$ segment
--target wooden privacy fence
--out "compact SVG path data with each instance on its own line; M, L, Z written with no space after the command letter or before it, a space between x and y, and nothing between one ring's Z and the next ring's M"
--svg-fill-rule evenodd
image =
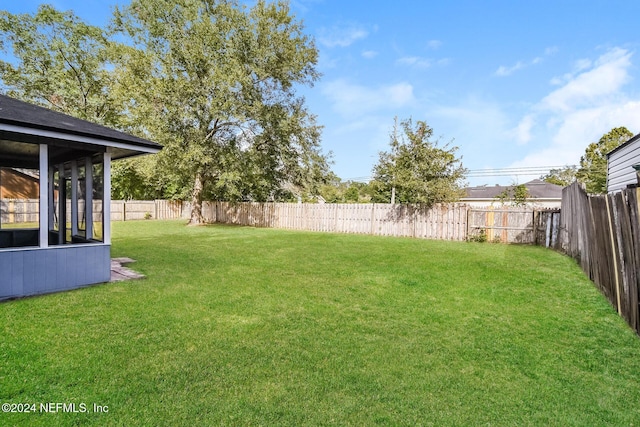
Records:
M305 204L283 203L242 203L212 202L206 204L203 214L213 222L297 230L368 234L386 236L403 236L434 239L465 240L467 236L467 218L468 206L464 204L437 205L430 209L408 205L372 204Z
M640 226L638 189L628 189L621 192L600 196L588 196L579 184L575 183L563 190L562 209L560 223L560 232L558 240L554 246L577 260L583 270L609 300L619 313L636 332L640 334L640 322L638 306L638 297L640 289Z
M150 201L130 200L126 201L118 200L113 200L111 203L111 221L123 221L149 219L184 219L189 218L190 210L189 205L185 202L165 200L154 200Z
M39 200L31 199L2 199L0 202L0 224L15 223L31 223L39 221Z
M300 230L369 234L387 236L399 236L447 240L465 240L478 234L483 230L488 240L515 243L539 244L549 246L556 240L559 217L559 210L538 210L502 207L497 209L481 208L473 208L466 204L438 204L429 209L423 207L410 205L372 204L315 204L206 202L203 207L203 215L211 222Z
M475 208L463 203L438 204L428 209L423 206L392 204L327 204L203 202L202 212L207 221L250 226L300 230L410 237L447 240L463 240L484 233L488 240L513 243L544 244L549 247L554 243L559 215L558 211L500 207L496 208ZM122 221L152 219L189 219L191 211L189 202L160 200L146 201L131 200L127 201L112 200L110 217L112 221ZM3 200L1 223L38 222L38 200ZM94 207L94 210L101 211L101 207Z

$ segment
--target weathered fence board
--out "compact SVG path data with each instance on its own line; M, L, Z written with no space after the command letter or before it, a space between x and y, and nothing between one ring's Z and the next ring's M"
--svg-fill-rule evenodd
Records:
M640 334L640 323L638 302L640 289L640 276L637 271L640 266L640 222L638 202L638 189L627 189L621 192L600 196L590 196L576 183L564 189L558 238L553 246L577 260L583 270L607 298L618 312L636 332Z

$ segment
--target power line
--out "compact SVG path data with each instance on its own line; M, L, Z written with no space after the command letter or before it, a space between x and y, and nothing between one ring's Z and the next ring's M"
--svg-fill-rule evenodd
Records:
M553 170L558 170L567 167L575 167L575 165L564 165L560 166L544 166L524 167L502 168L476 169L467 171L467 177L480 177L503 176L529 176L546 174Z
M483 177L506 176L538 176L549 173L552 170L558 170L570 167L576 167L576 165L562 165L558 166L540 166L522 167L500 168L472 169L468 170L466 177ZM368 182L374 178L371 176L362 176L347 179L344 181L363 182Z

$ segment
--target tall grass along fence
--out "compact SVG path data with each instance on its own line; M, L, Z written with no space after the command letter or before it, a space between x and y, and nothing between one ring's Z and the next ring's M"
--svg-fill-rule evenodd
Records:
M640 225L638 188L628 189L615 193L599 196L588 196L579 184L575 183L563 190L562 207L559 237L555 247L576 259L583 270L609 300L619 313L638 334L640 334L639 302L640 282Z
M429 209L413 205L369 204L320 204L203 202L203 216L210 222L285 229L411 237L448 240L463 240L482 237L489 241L551 245L555 243L559 212L552 210L536 210L517 208L475 208L465 204L438 204ZM191 211L190 203L185 202L161 200L149 201L123 201L113 200L111 204L111 221L122 221L152 219L189 219ZM38 200L4 200L2 206L2 223L37 222Z

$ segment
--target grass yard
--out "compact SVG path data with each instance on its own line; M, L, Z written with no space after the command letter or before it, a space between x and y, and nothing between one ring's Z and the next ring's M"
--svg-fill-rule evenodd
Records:
M114 223L113 256L126 256L139 260L131 266L149 277L141 281L94 286L76 291L0 303L0 403L37 404L37 414L0 413L0 425L190 426L207 425L365 425L502 426L525 425L555 426L640 425L640 341L570 259L543 248L298 232L223 226L188 228L180 222L141 222ZM39 403L74 403L80 412L85 404L87 412L66 413L61 405L56 413L41 413ZM109 411L95 414L94 403Z

